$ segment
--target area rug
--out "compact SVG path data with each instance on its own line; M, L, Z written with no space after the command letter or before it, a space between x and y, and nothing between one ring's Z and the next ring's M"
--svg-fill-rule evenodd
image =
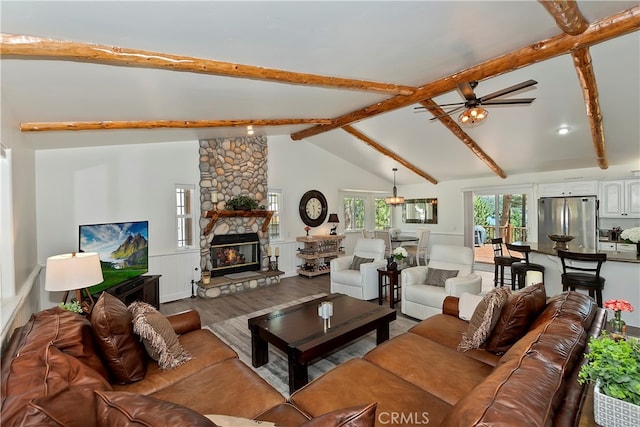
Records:
M258 368L253 368L251 362L251 335L248 326L247 319L324 296L327 294L317 294L276 306L205 326L211 330L238 353L240 359L286 397L289 397L288 376L288 366L286 354L269 344L269 363ZM349 359L361 357L376 346L376 332L374 331L310 365L308 371L310 381ZM390 324L390 337L400 335L415 325L416 321L398 316L398 318Z

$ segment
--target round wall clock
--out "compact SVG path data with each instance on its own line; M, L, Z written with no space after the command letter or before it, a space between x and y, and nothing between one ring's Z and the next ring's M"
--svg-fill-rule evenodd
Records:
M303 195L300 201L299 209L300 217L305 224L312 227L316 227L322 224L326 219L328 208L325 196L320 192L316 190L310 190Z

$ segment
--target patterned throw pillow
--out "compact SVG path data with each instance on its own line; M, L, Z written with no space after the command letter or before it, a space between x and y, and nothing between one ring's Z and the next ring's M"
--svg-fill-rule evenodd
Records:
M466 351L479 348L483 345L491 333L499 318L502 308L507 301L511 292L509 288L503 287L497 287L486 294L476 308L470 321L467 331L463 334L462 339L458 346L458 351Z
M429 285L441 287L445 287L445 283L447 279L454 277L458 275L459 270L445 270L428 267L427 274L425 282L426 285Z
M352 262L349 268L349 269L354 270L360 270L360 268L361 264L365 263L369 263L374 261L374 258L362 258L354 254Z
M190 354L183 349L173 328L165 316L160 313L152 306L143 302L134 302L129 306L129 310L133 318L132 322L134 332L142 338L144 345L150 357L158 362L159 367L164 370L168 370L176 367L186 362L192 358Z

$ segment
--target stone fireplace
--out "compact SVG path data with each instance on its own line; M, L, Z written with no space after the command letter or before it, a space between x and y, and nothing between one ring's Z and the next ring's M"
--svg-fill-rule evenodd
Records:
M279 283L279 275L268 270L267 246L269 242L269 231L262 231L263 218L256 216L227 216L216 219L215 223L210 225L210 219L204 216L207 211L224 209L226 200L239 196L248 196L257 200L259 205L267 205L267 137L248 137L220 138L200 141L199 152L201 217L200 221L200 269L212 271L211 287L200 288L198 295L212 297L242 290ZM247 279L234 279L232 274L244 271L254 271L254 276ZM246 238L239 235L252 235L253 242L250 246L244 242L228 245L229 241ZM211 233L205 234L206 226L210 226ZM231 261L227 256L236 258Z

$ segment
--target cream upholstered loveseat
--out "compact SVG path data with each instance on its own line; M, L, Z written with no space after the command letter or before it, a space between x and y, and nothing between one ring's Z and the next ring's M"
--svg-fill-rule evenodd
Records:
M467 247L446 245L432 245L428 266L419 266L403 269L401 273L402 290L401 295L401 309L403 314L419 319L424 319L433 315L442 313L442 306L444 299L448 296L460 297L465 292L473 294L480 294L482 286L482 279L480 275L473 272L474 254L473 249ZM446 279L443 287L424 284L426 283L428 268L443 270L458 270L457 276Z
M356 241L353 255L342 256L331 260L330 264L331 292L345 294L363 300L370 300L378 297L378 279L377 269L386 266L385 253L385 242L381 239L369 239L361 238ZM362 263L359 269L350 269L355 255L361 258L373 259L373 262Z

